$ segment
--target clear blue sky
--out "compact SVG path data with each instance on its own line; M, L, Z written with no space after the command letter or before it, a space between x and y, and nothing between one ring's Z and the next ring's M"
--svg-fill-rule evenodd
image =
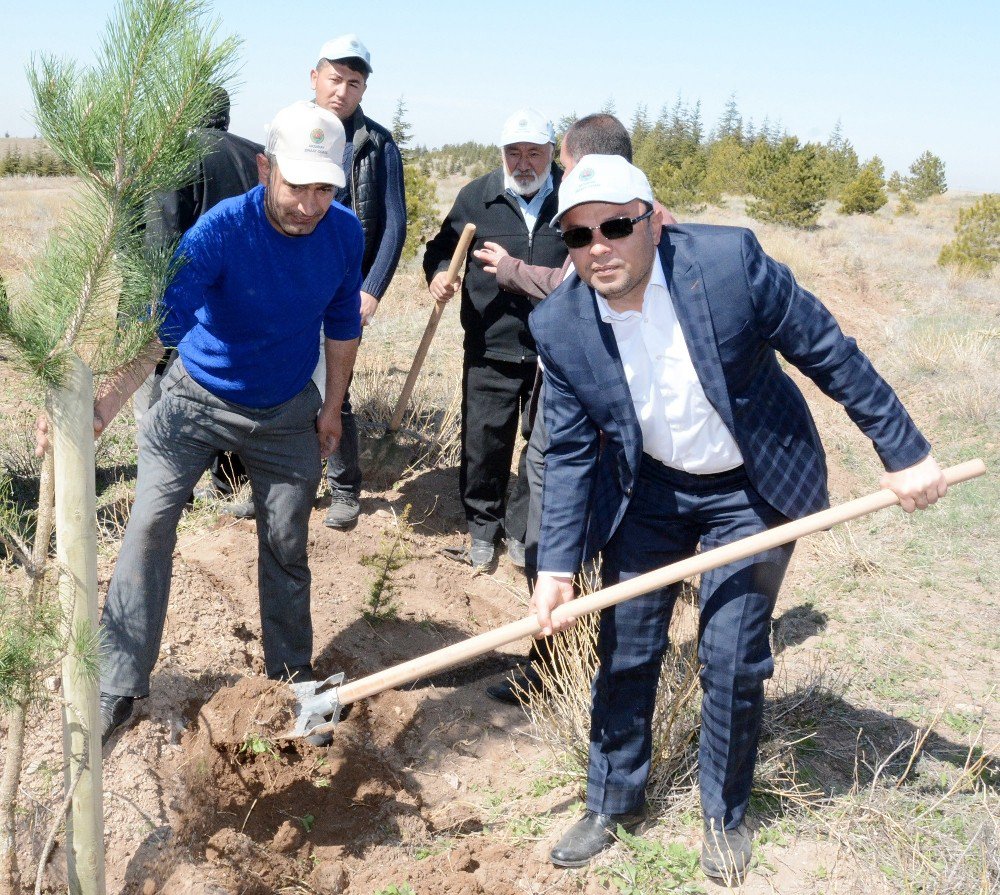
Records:
M241 83L234 97L232 131L258 139L272 113L295 99L310 96L308 74L326 38L355 31L371 50L374 70L363 106L370 116L389 125L398 97L404 97L416 143L432 146L471 139L496 143L502 119L521 105L534 105L555 120L564 114L596 111L612 99L626 124L640 102L655 116L664 103L701 101L706 130L716 123L733 92L745 119L778 121L802 140L826 140L838 120L862 159L879 153L888 171L905 169L927 148L944 159L950 188L1000 191L1000 1L954 0L948 3L842 0L836 3L770 2L692 2L598 3L585 0L558 3L354 2L219 0L212 6L223 31L243 37ZM34 131L25 68L33 52L46 51L88 63L114 5L110 0L49 0L17 5L4 14L8 37L0 65L0 132L29 137Z

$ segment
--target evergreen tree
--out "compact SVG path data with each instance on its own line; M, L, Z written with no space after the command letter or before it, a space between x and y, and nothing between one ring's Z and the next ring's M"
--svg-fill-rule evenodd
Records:
M712 143L708 150L705 177L702 185L706 201L716 204L720 201L723 194L742 195L748 193L747 178L748 152L734 135Z
M923 201L935 195L944 194L947 189L945 177L945 165L941 159L929 151L925 151L909 167L910 175L906 180L906 191L912 200L918 202Z
M758 201L748 203L747 210L750 215L760 220L782 224L802 229L815 226L827 192L827 184L818 159L817 147L813 144L806 145L791 152L786 162L776 169L766 181Z
M899 194L903 189L903 180L898 170L894 170L886 182L886 188L888 192Z
M731 94L719 123L716 128L715 138L721 140L727 137L734 137L741 142L744 142L743 123L738 108L735 93Z
M404 160L404 187L406 206L407 231L402 254L403 259L413 259L437 222L436 199L436 190L433 182L423 169L423 160L414 156L409 147L412 136L411 126L406 118L407 106L400 96L392 122L392 135L399 148Z
M24 160L19 146L15 143L10 148L8 152L5 165L7 175L16 175L24 173Z
M880 172L881 162L877 157L864 166L855 178L841 191L841 204L839 210L841 214L872 214L887 203L888 199L883 187L883 180Z
M839 119L826 145L818 148L819 161L828 184L828 198L838 198L845 187L857 177L860 170L857 154L849 140L843 137L841 123Z
M410 126L406 118L407 107L402 94L397 102L390 129L394 141L400 150L404 163L410 159L410 151L408 147L412 137Z
M918 211L917 207L906 191L900 192L900 197L896 207L895 214L898 216L909 216L916 215Z
M954 266L967 273L988 276L1000 262L1000 194L986 194L970 208L960 211L955 229L956 236L954 240L943 247L937 262L943 266Z
M438 223L438 216L436 207L437 197L434 182L423 172L418 164L408 163L404 165L404 185L406 201L407 230L402 255L407 260L415 257L421 247L435 230Z
M91 69L45 54L36 57L27 75L34 97L36 122L48 146L79 176L84 185L33 270L30 295L0 295L0 334L11 357L32 378L46 404L63 408L50 423L54 439L78 437L92 450L93 399L87 384L91 374L78 355L99 376L118 371L140 356L157 330L159 301L170 272L168 257L147 255L139 227L143 205L156 192L180 188L205 148L190 137L213 106L216 87L229 81L235 66L235 39L214 43L216 23L206 20L207 7L198 0L121 0ZM97 694L93 671L98 644L97 633L77 617L67 641L63 687L76 693L85 677L92 689L85 703L75 702L66 716L87 720L68 724L65 734L70 760L65 779L80 775L73 801L100 805L100 742L93 737ZM7 708L2 803L0 807L0 891L21 891L16 853L16 799L31 692L23 691ZM16 551L27 569L28 586L21 600L12 601L18 623L30 626L50 598L46 566L52 523L52 452L44 460L32 550ZM103 892L103 840L90 812L74 810L67 852L75 891ZM57 547L91 543L86 530L95 523L82 497L61 516L69 520L57 529ZM96 579L90 589L86 574L78 568L59 571L66 600L97 609ZM65 387L72 370L79 375L81 398L73 405L74 390ZM0 525L0 540L17 544L20 533ZM85 421L80 431L65 424L70 414ZM93 483L93 465L78 478ZM35 675L52 673L47 667L25 669ZM88 455L82 447L76 455L82 460Z
M703 185L705 174L705 164L704 155L691 155L683 161L679 167L665 162L652 176L650 183L655 195L664 206L675 211L693 212L703 209L705 204Z
M631 121L630 128L630 132L633 148L634 153L647 137L651 130L651 126L649 122L647 106L641 103L636 109Z
M745 167L747 191L752 195L760 198L766 193L770 179L778 171L787 165L793 153L799 150L799 144L797 138L791 137L772 143L759 138L747 151Z
M558 121L555 128L557 139L557 146L561 146L563 137L570 127L578 120L579 116L573 111L561 117Z

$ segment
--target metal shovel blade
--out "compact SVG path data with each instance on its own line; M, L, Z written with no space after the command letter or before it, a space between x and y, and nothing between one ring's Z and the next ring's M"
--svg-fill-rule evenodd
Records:
M296 698L296 718L292 735L298 737L308 736L320 725L338 722L340 714L341 706L339 698L339 688L346 676L341 672L320 681L292 682L290 686Z

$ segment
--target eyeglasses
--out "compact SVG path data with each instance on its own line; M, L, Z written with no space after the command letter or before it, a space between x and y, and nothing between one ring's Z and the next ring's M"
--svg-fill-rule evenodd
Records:
M651 217L654 209L650 208L643 214L634 218L623 217L607 220L594 227L575 227L561 232L561 237L566 246L571 249L582 248L590 244L593 238L593 231L599 230L604 237L609 240L616 240L626 238L634 232L634 225Z

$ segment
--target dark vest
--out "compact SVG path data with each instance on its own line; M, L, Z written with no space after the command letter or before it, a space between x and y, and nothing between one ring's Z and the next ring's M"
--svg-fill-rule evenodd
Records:
M374 263L386 227L386 213L384 199L386 186L382 154L387 142L392 139L390 132L364 115L359 106L354 115L353 159L351 177L351 206L362 224L365 240L365 247L362 264L363 277L367 275Z

